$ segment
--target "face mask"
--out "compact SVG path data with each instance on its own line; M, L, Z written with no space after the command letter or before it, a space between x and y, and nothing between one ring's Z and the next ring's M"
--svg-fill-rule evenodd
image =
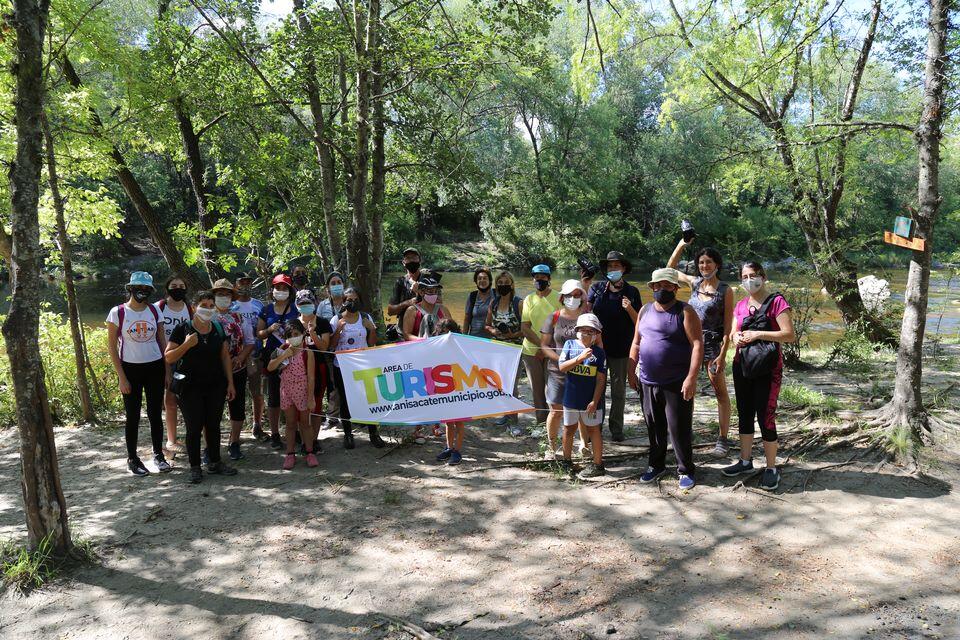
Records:
M333 284L335 285L330 285L329 290L331 295L335 297L342 297L344 290L344 284Z
M287 300L289 296L289 292L284 289L273 289L273 295L274 299L281 302Z
M251 296L252 291L250 287L242 287L237 289L237 293L238 297L247 297Z
M307 276L304 274L296 274L292 279L295 284L299 287L304 287L307 283Z
M478 291L485 293L490 290L491 286L489 284L485 286L483 286L477 285Z
M357 302L354 300L346 300L343 305L343 309L349 312L354 312L357 308Z
M654 291L653 296L656 302L663 304L668 304L674 301L676 297L676 292L674 291L664 289L661 289Z
M423 297L424 301L425 301L430 304L435 304L440 296L437 294L428 294Z
M303 336L290 336L288 340L289 345L293 347L298 347L302 344L303 340Z
M303 315L311 316L315 314L316 309L315 305L305 304L301 304L303 305L299 305L299 309Z
M509 295L512 289L512 285L497 285L497 292L500 296L504 296Z
M578 340L585 345L591 344L593 340L593 335L580 331L576 333Z
M750 277L742 280L741 285L744 290L750 294L756 293L758 291L764 286L764 280L759 277Z
M149 292L141 290L136 290L132 292L134 300L140 303L145 302L149 296Z
M706 272L702 271L700 272L703 279L708 280L712 279L716 274L718 270L714 269L713 270Z
M568 309L573 310L579 308L582 304L582 299L571 296L564 299L564 306Z
M213 308L200 307L195 310L195 316L204 322L208 322L212 320L216 312Z
M538 291L545 291L550 286L550 282L547 280L535 280L535 286Z
M622 271L612 271L607 273L607 279L611 282L615 283L621 280L623 273Z
M412 274L417 272L420 268L420 262L410 262L405 265L406 270Z
M229 296L215 296L215 303L217 308L223 310L228 309L233 299Z
M172 289L168 289L168 294L172 300L180 302L184 300L186 296L186 288L174 288Z

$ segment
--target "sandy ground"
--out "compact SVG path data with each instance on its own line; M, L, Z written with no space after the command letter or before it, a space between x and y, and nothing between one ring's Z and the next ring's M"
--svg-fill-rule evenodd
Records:
M73 528L100 544L101 561L26 597L7 591L0 606L0 638L410 638L383 613L408 620L444 638L672 638L960 638L960 476L960 456L946 447L935 450L928 476L917 480L873 459L810 473L818 467L850 458L850 449L828 457L789 462L776 495L738 488L717 471L726 461L703 458L698 487L681 493L671 475L655 486L570 482L547 472L485 466L537 450L537 441L512 439L488 423L472 429L461 467L445 467L433 461L439 442L376 450L360 434L354 451L344 451L335 433L326 430L320 468L281 472L278 454L246 440L247 458L234 478L207 477L201 486L187 485L184 459L171 474L138 479L125 474L121 429L59 429L58 444ZM0 433L0 537L23 536L15 432ZM804 374L809 382L841 397L862 382L818 373ZM608 466L609 478L631 475L646 466L644 458ZM697 421L701 426L715 418L714 404L698 399ZM784 414L781 429L809 427L808 420ZM628 424L640 426L635 393L630 395ZM627 444L642 445L647 441L642 429Z

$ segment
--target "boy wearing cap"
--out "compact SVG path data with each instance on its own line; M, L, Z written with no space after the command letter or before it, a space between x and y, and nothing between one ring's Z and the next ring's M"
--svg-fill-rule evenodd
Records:
M559 358L559 370L566 375L563 397L563 417L564 431L562 441L564 465L572 469L573 436L578 426L587 430L592 445L593 459L581 473L579 477L588 478L606 474L602 459L602 438L600 430L604 411L604 392L606 384L607 359L603 348L597 345L602 328L599 319L593 313L583 313L576 321L576 339L566 340Z
M535 291L524 298L521 311L521 331L524 337L522 345L522 360L532 392L537 424L543 424L547 422L549 411L546 400L547 360L540 348L541 340L538 330L551 315L560 309L559 298L550 294L551 270L547 264L537 264L531 270Z
M654 270L649 284L655 300L641 309L630 353L630 386L642 393L643 411L650 441L648 470L640 477L641 482L651 483L664 474L668 440L672 445L677 459L680 489L690 489L695 486L692 441L693 400L697 385L697 378L703 355L702 329L698 316L690 306L675 299L680 281L676 270L670 267Z

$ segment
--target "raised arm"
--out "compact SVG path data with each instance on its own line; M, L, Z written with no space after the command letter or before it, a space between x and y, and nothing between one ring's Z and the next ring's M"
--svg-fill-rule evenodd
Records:
M677 269L678 267L680 257L685 249L690 243L685 241L681 238L671 255L667 263L666 267ZM682 272L677 271L680 280L689 286L692 286L694 278Z

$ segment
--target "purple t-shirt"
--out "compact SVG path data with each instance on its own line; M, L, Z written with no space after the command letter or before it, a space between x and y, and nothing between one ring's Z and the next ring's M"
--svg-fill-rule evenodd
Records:
M684 380L690 368L692 349L684 327L684 312L685 303L678 301L663 311L658 311L654 303L648 303L641 312L642 316L636 328L641 338L639 349L640 362L638 375L641 383L651 385L668 385Z
M736 331L740 331L745 318L758 310L760 305L758 305L747 296L740 300L736 305L734 311L734 322ZM767 315L771 320L771 324L772 330L778 330L781 328L776 318L785 311L791 308L782 295L777 294L767 309ZM782 349L780 355L779 366L782 366ZM734 358L735 362L739 355L739 347Z

